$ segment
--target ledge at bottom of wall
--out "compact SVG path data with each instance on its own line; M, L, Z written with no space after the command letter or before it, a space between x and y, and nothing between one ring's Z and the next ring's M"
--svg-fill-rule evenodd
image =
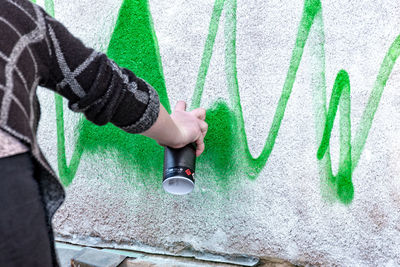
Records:
M240 264L236 264L216 262L195 259L195 258L176 256L152 254L127 250L109 249L94 248L56 241L56 249L61 267L68 267L72 266L89 267L95 266L104 267L136 267L141 266L145 267L178 266L191 267L212 266L231 267L244 266ZM262 258L257 262L256 262L251 266L272 267L289 267L296 266L284 260L273 258Z

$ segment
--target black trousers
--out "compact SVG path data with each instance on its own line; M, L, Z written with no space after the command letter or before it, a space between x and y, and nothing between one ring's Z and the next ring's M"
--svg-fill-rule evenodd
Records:
M50 240L46 225L44 207L42 203L37 182L34 178L34 168L31 157L29 153L26 153L0 159L0 266L38 266L43 267L52 266Z

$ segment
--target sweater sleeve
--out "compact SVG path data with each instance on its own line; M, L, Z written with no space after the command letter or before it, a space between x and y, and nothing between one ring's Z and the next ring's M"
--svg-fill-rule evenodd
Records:
M158 94L147 82L135 75L132 71L120 67L105 55L85 46L80 40L72 35L60 22L48 15L43 10L46 29L46 44L48 48L47 67L40 84L55 91L69 100L69 108L74 111L84 113L87 119L98 125L104 125L110 122L124 130L131 133L140 133L150 128L155 122L158 116L160 105Z

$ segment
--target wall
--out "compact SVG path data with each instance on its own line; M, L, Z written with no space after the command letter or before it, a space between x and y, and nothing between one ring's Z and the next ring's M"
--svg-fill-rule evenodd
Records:
M306 0L274 1L211 0L195 1L173 0L108 0L37 1L88 45L106 53L119 64L129 68L152 84L158 91L163 104L169 109L180 99L186 100L191 108L206 107L209 126L205 153L197 160L196 191L186 196L171 196L161 189L163 150L152 141L140 136L126 134L111 125L98 127L66 109L67 103L44 88L38 92L42 106L42 118L40 126L40 143L53 167L57 170L67 191L67 200L55 217L54 224L58 239L84 244L210 257L214 254L234 255L230 259L246 261L246 255L279 257L295 263L309 263L313 265L368 266L393 266L400 263L400 181L399 177L400 135L400 70L396 63L400 50L400 2L386 0L378 1L332 1Z

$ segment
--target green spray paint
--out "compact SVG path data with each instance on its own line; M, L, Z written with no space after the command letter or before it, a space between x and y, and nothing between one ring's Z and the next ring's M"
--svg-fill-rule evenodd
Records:
M230 102L217 101L207 112L207 121L210 126L206 141L206 150L197 162L201 166L208 166L215 173L203 173L207 178L214 177L222 189L228 189L229 177L236 175L240 170L244 170L247 177L251 179L257 178L272 152L292 89L310 31L317 20L323 26L321 4L319 0L305 0L304 8L284 85L264 147L259 157L253 158L250 152L245 131L243 115L240 99L236 65L236 0L216 0L213 11L193 97L191 108L199 107L218 29L221 13L225 9L225 66ZM319 98L315 107L316 120L322 122L317 124L316 129L319 146L317 157L323 170L324 180L329 181L341 203L350 203L354 195L354 190L351 176L359 160L384 88L400 52L400 35L393 43L384 59L359 127L351 141L350 108L350 83L348 73L343 70L339 72L334 83L328 112L326 108L325 61L323 42L320 47L321 57L320 82L316 88ZM78 138L69 167L65 159L65 150L61 101L57 101L58 156L59 171L63 183L67 185L73 180L83 151L91 155L113 151L117 160L123 167L121 176L129 177L132 171L139 177L147 177L143 181L144 185L159 186L162 166L162 149L151 140L138 135L129 135L110 125L98 127L83 119L78 126ZM130 69L153 84L159 94L163 104L169 109L169 103L164 81L156 37L154 31L147 1L124 0L108 50L108 55L118 63ZM333 176L329 147L330 137L338 107L340 114L340 156L338 174ZM199 168L198 176L202 176L202 168ZM322 26L319 34L325 35Z
M45 9L50 15L54 17L54 4L53 0L45 0Z
M54 4L53 0L45 0L45 8L46 12L52 16L54 16ZM31 2L36 3L38 2L35 0L31 0Z

